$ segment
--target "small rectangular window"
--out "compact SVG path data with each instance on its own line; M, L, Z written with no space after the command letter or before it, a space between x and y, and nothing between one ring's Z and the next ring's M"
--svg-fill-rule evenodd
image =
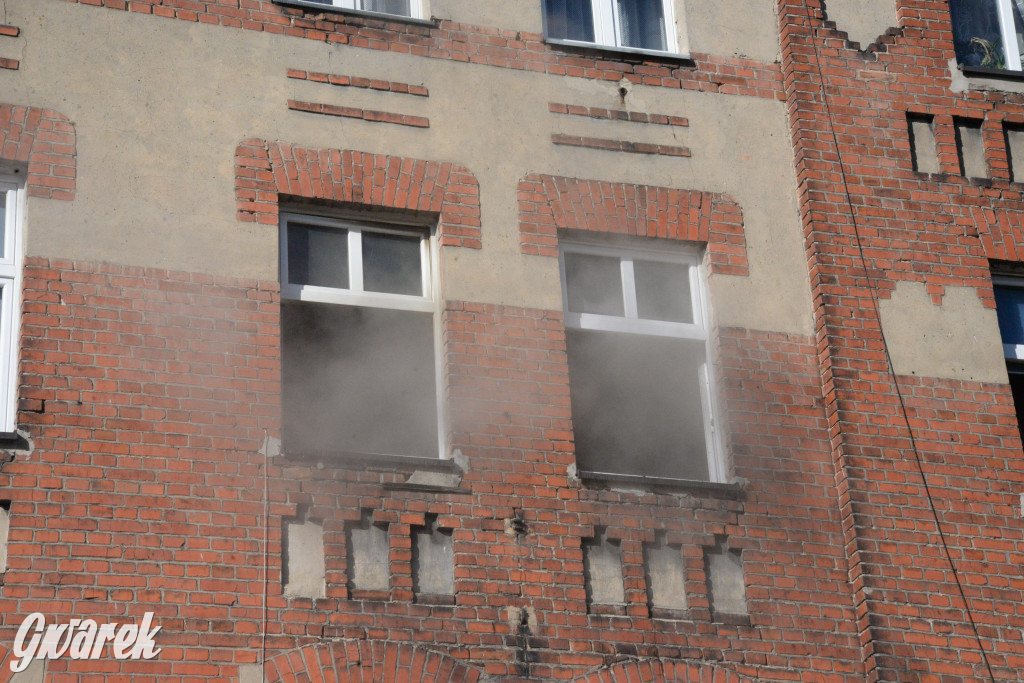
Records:
M1022 18L1023 3L1013 0L950 0L950 9L956 55L960 66L997 70L1022 71L1021 55L1024 50L1024 22Z
M299 455L334 454L394 455L437 457L440 442L435 320L430 233L417 227L284 213L281 218L281 306L283 447L286 453Z
M697 255L688 251L651 251L569 243L561 245L561 258L572 415L578 468L592 474L618 474L720 482L723 476L714 428L712 390L708 360L708 321Z
M669 0L543 0L546 37L551 39L586 44L660 52L678 52L673 2Z
M0 176L0 431L11 432L15 431L16 415L17 371L20 297L21 281L21 219L24 196L23 186L11 177Z

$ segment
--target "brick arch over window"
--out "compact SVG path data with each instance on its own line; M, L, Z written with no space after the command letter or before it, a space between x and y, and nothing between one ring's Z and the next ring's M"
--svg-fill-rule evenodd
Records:
M30 196L66 200L74 200L76 185L76 136L73 124L63 115L53 110L0 103L0 160L27 166L26 192Z
M312 645L280 654L266 662L264 670L267 683L293 683L299 681L411 681L427 683L475 683L479 680L480 672L458 662L447 655L406 644L387 643L380 641L339 641Z
M558 256L557 230L566 229L707 243L712 273L749 275L741 207L728 195L697 191L532 174L521 180L518 189L519 215L522 251L527 254Z
M605 667L574 679L574 683L688 683L692 682L707 683L750 683L749 679L728 670L701 663L652 660L654 661L627 662Z
M348 150L305 148L285 143L251 139L242 142L236 150L236 199L238 220L276 225L278 221L278 196L285 195L357 204L389 209L430 212L439 214L439 233L442 245L481 248L479 185L474 175L465 167L452 163L420 160Z

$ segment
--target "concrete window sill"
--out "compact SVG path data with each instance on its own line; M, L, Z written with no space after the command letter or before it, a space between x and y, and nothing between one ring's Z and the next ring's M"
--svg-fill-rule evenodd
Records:
M1014 71L984 67L977 67L960 65L959 68L964 75L970 77L979 77L1001 79L1011 81L1024 82L1024 71Z
M435 27L439 24L436 19L422 19L398 15L344 8L303 0L274 0L275 4L351 16L382 20L416 26Z
M613 61L648 61L653 60L683 66L693 67L697 64L688 54L684 54L643 49L607 45L545 37L545 43L552 46L571 52L581 54L589 54Z
M702 494L712 497L730 499L739 499L743 493L742 485L735 483L720 483L704 481L645 476L584 471L580 471L579 476L586 484L591 485L595 484L605 488L628 486L643 489L663 491L675 491Z

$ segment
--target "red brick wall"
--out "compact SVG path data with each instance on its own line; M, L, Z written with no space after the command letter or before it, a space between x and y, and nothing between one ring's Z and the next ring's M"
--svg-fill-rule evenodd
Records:
M11 559L0 596L5 643L28 612L39 610L56 622L76 617L137 621L143 611L155 611L163 653L151 663L102 662L106 672L134 672L139 680L234 677L237 665L261 661L264 622L268 660L292 662L294 648L336 641L372 652L386 640L411 657L425 647L475 671L510 677L568 678L592 672L625 658L641 668L672 671L679 659L707 660L705 671L777 678L794 669L811 669L841 676L857 672L851 604L843 579L840 527L831 494L824 414L818 401L813 347L808 339L722 330L722 375L732 432L735 473L751 482L737 498L706 492L640 494L582 486L567 475L572 458L562 320L558 313L450 302L443 319L452 444L467 458L468 470L458 489L428 494L402 487L403 468L311 464L273 458L265 466L264 439L278 434L277 284L117 266L31 259L26 272L21 423L31 432L34 449L4 466L0 483L11 499ZM302 505L324 525L328 588L325 600L285 598L281 589L281 527ZM412 592L409 533L430 513L455 534L456 594L453 604L418 604ZM348 590L344 524L357 520L362 508L390 527L392 589L383 595L354 595ZM597 524L623 542L627 605L622 615L587 614L580 545ZM651 618L640 552L657 531L684 548L691 612L682 620ZM709 612L702 551L723 536L744 552L750 623L719 623ZM49 671L98 671L96 662L51 661ZM536 620L526 637L518 633L517 618L525 606ZM523 537L507 532L507 521L519 514L529 530ZM263 534L269 539L265 585ZM269 492L269 517L264 517L264 488ZM359 665L385 667L387 658Z
M779 0L784 78L790 114L826 404L851 584L856 591L858 627L870 676L886 680L916 680L945 674L955 680L989 677L970 619L977 623L993 676L1016 680L1024 662L1020 635L1024 585L1015 566L1024 547L1024 524L1017 513L1024 465L1008 387L916 377L898 378L914 440L904 418L881 335L874 297L886 298L899 281L924 282L937 304L946 286L973 287L986 307L993 305L988 258L1017 258L1014 244L1020 220L1020 186L1009 182L999 121L1021 116L1022 96L995 91L960 94L950 90L949 60L954 58L947 2L943 0L898 0L900 24L867 53L857 52L824 16L818 0ZM959 178L952 128L952 116L983 118L990 180ZM934 114L941 174L927 175L912 171L906 112ZM949 544L952 565L942 547L943 538ZM855 232L847 192L857 220ZM955 580L964 585L966 605Z
M26 191L30 197L50 198L62 200L74 200L76 181L76 139L74 125L61 114L52 110L0 103L0 159L23 170L27 170Z

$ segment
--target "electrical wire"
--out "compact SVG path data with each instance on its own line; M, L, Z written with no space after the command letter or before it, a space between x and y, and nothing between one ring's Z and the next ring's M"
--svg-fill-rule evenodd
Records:
M269 481L268 472L270 456L270 448L268 435L265 430L263 472L263 501L264 505L263 516L263 584L262 607L261 650L261 672L265 669L266 662L268 611L269 580L268 576L269 568Z
M828 122L829 130L835 146L841 177L852 224L855 241L877 322L889 371L909 438L915 461L932 514L945 556L949 564L980 652L990 678L994 682L995 678L975 620L949 547L927 478L911 424L903 395L896 373L881 321L877 285L870 275L861 239L844 163L827 94L816 37L819 30L814 26L808 0L802 0L809 28L813 32L811 42L814 53L822 100Z

